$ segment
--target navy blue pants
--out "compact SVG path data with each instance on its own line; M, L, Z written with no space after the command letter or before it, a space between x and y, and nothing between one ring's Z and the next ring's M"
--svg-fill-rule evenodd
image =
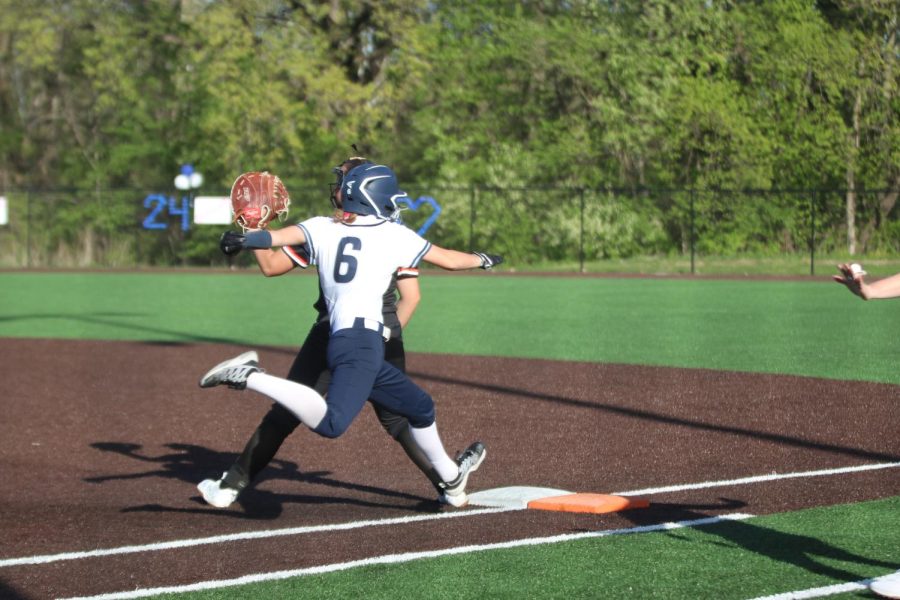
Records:
M326 398L327 411L322 421L314 430L317 434L334 439L344 433L368 400L392 412L406 417L412 427L421 428L430 426L435 420L435 411L433 399L402 372L384 360L384 341L380 333L360 326L341 330L332 334L328 346L327 355L328 365L332 374Z

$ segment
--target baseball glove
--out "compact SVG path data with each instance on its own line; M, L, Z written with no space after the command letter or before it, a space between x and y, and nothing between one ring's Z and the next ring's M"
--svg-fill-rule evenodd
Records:
M264 229L276 217L283 221L287 217L290 203L289 195L283 183L277 176L264 171L265 172L248 172L241 175L236 179L232 187L230 196L235 222L245 231L255 229Z

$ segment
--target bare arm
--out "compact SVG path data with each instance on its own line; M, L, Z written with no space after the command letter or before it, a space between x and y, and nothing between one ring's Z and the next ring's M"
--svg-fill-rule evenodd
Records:
M833 276L834 280L846 286L850 291L864 300L877 299L884 299L900 297L900 273L893 275L870 284L866 283L862 274L854 274L848 264L841 264L838 267L842 274L841 276Z
M405 329L421 298L419 283L418 278L412 277L397 280L397 288L400 294L400 298L397 302L397 316L401 324L401 328Z
M900 297L900 273L892 276L875 282L871 284L863 284L867 295L867 299L883 299Z
M278 249L256 249L253 252L262 273L267 277L279 276L292 270L296 265L284 252Z
M423 258L427 262L448 270L462 270L480 268L482 265L482 259L476 254L462 252L433 245Z

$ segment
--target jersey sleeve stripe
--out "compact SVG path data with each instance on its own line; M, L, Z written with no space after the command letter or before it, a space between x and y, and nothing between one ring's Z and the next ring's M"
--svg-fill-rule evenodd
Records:
M431 249L432 245L430 242L426 242L425 246L423 248L417 256L410 266L416 268L422 259L428 252Z
M416 268L410 268L400 267L396 273L397 279L415 278L419 276L419 270Z
M307 268L309 264L308 260L296 250L294 246L283 246L282 250L296 265L302 268Z

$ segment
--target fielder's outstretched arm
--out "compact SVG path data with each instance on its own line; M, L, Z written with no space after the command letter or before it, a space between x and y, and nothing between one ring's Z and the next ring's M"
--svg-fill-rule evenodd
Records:
M832 277L835 281L844 285L853 293L865 300L895 298L900 297L900 273L891 276L872 283L866 283L862 273L854 272L850 265L846 264L842 264L837 266L843 275Z
M273 231L265 230L255 230L249 231L245 234L233 233L234 238L234 242L239 248L246 249L267 249L275 247L301 245L306 242L305 234L300 227L286 227L282 229ZM226 232L227 235L233 232Z

